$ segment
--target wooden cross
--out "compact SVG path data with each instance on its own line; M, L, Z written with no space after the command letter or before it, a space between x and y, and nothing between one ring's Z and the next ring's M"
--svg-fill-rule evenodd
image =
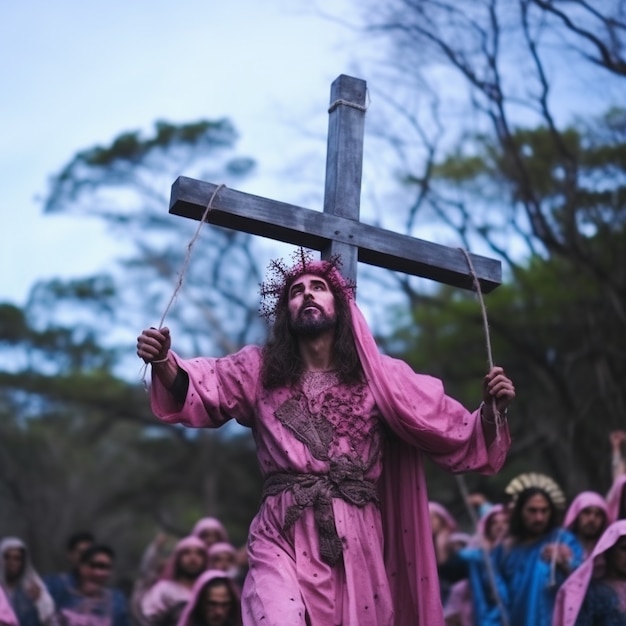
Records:
M366 81L341 74L331 85L324 206L321 212L225 188L219 190L205 219L209 223L320 251L323 260L340 254L342 275L356 284L357 261L467 289L474 288L466 257L461 250L407 236L359 222L366 92ZM209 202L218 185L180 176L172 185L169 213L201 221ZM472 254L470 258L483 292L489 292L501 283L501 263L496 260Z

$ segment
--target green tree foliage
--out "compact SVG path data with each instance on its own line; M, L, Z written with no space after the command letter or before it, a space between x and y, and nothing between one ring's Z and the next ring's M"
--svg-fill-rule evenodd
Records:
M258 284L262 279L250 235L206 225L193 249L193 263L189 263L181 276L188 247L198 228L197 223L167 214L171 184L180 174L231 185L244 179L254 170L254 160L236 154L237 132L230 121L224 119L175 125L164 121L156 122L152 133L124 132L104 146L96 146L80 151L51 180L44 206L46 212L79 215L104 221L112 233L110 280L114 280L118 295L115 311L118 326L127 325L136 333L149 320L156 326L180 280L184 282L184 306L169 308L167 322L173 327L178 349L184 352L218 354L236 349L243 343L263 336L265 328L258 322L257 307Z
M252 439L240 430L201 432L161 424L153 418L146 393L140 386L115 376L111 369L119 357L114 348L101 347L96 330L87 323L60 325L56 311L67 308L63 295L78 297L85 309L105 310L116 300L108 282L96 279L63 285L58 281L35 286L29 306L22 309L6 303L0 306L0 434L0 536L19 535L27 541L42 571L64 567L64 538L77 529L92 529L101 540L109 542L119 551L120 573L133 577L143 549L159 529L178 537L187 534L197 519L208 514L219 515L229 529L234 543L244 543L248 525L257 507L261 486ZM46 302L52 305L45 317L42 308Z
M381 38L388 89L381 100L391 107L380 115L379 132L397 158L395 171L407 194L404 229L419 236L424 225L442 242L498 257L503 261L505 285L486 297L495 356L515 378L519 392L511 418L515 434L513 450L503 474L487 483L473 476L483 489L496 483L495 494L501 497L501 484L515 472L543 468L562 482L571 495L586 486L605 491L610 481L608 432L622 427L626 407L623 395L626 282L624 274L625 140L624 84L626 20L623 4L557 0L479 0L472 2L425 0L388 0L364 5L363 22L367 35ZM486 367L478 305L461 294L397 276L397 281L417 316L418 326L392 337L387 346L396 353L420 350L420 369L442 375L469 405L477 400L471 382ZM454 486L442 492L452 505Z
M613 110L600 119L570 127L561 133L577 166L569 166L575 177L564 190L560 157L545 128L519 130L512 138L521 149L533 192L544 207L543 216L559 246L555 249L543 247L540 252L510 263L508 283L486 297L494 355L516 381L519 395L512 413L514 444L506 471L496 480L500 487L518 471L539 468L550 473L573 494L588 487L605 493L610 484L610 451L607 433L623 427L626 403L622 381L626 373L626 230L624 225L626 169L626 112ZM433 371L449 383L455 396L474 404L477 391L470 385L486 368L485 342L478 303L473 299L448 289L441 289L433 296L413 296L416 305L410 326L392 338L397 346L417 346L411 356L417 369ZM468 207L474 202L488 204L491 211L498 210L497 198L515 190L506 155L495 141L482 136L473 141L471 155L459 149L432 167L432 185L446 190L453 189ZM495 199L484 199L483 189L493 189ZM515 201L507 206L514 220Z
M159 122L151 136L125 132L106 146L81 151L52 179L45 211L78 214L104 220L113 232L112 262L106 273L64 281L52 280L34 285L24 309L8 303L0 304L0 525L0 535L18 534L28 542L42 571L64 567L64 542L70 531L92 529L99 539L112 543L119 553L120 572L133 576L143 549L159 530L181 537L203 515L217 515L226 523L234 543L244 543L249 523L258 505L260 481L252 439L248 433L234 427L208 432L163 425L154 419L138 374L141 365L134 354L134 338L149 318L155 324L172 292L189 241L198 224L167 215L168 188L178 174L196 175L230 184L251 172L254 162L235 154L236 131L227 120L177 125ZM174 327L179 351L218 353L238 347L249 332L263 333L250 320L256 320L258 270L248 236L210 227L196 247L189 274L185 278L184 306L174 308L167 323Z

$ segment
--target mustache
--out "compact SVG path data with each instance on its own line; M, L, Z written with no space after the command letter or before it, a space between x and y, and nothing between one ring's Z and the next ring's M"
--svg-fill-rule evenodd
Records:
M298 316L299 315L304 312L305 309L311 307L315 308L319 311L323 313L324 313L324 309L319 305L313 302L308 302L303 304L300 308L298 312Z

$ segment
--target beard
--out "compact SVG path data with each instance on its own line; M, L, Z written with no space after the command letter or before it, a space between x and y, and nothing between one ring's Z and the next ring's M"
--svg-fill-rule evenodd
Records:
M319 315L313 315L301 309L295 319L290 322L291 329L297 336L310 339L315 338L326 332L334 329L336 325L336 317L327 315L321 308L315 307L319 312ZM305 306L311 306L309 303Z

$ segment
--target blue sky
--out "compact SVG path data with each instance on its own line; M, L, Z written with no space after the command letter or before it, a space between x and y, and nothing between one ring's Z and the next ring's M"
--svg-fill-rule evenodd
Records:
M303 205L303 190L293 179L304 178L309 188L323 190L323 167L311 167L285 178L285 167L313 149L323 156L330 84L342 72L366 79L373 93L377 87L366 66L377 51L351 30L323 17L312 6L319 6L354 23L359 2L347 0L179 0L175 3L158 0L109 0L105 2L70 0L7 0L0 5L0 166L2 223L0 253L0 300L23 304L33 282L50 278L91 275L119 256L115 241L105 234L102 223L82 217L42 215L41 198L45 193L48 177L60 170L78 151L98 144L106 145L123 130L150 130L157 119L180 122L229 117L242 135L238 150L259 162L258 172L242 190ZM600 87L562 60L551 71L562 120L586 109L603 110L607 103L623 101L623 86L604 81ZM366 137L366 164L381 166L382 160ZM439 84L440 93L455 96L456 86L447 73ZM384 180L390 173L372 172L369 179ZM512 78L525 87L525 81L513 71ZM455 113L470 114L462 106Z
M42 215L40 198L45 194L48 177L65 165L79 149L107 143L123 130L149 130L156 119L180 122L228 116L241 133L240 152L258 160L261 167L250 192L295 202L273 174L303 140L302 127L321 138L325 135L330 84L340 73L359 75L350 31L306 8L308 3L288 0L242 0L216 1L110 0L106 2L6 0L0 8L0 162L2 174L2 232L0 250L0 301L23 303L34 281L60 276L86 275L103 267L115 255L114 243L106 237L100 222L78 217ZM349 13L350 1L334 0L331 11Z

